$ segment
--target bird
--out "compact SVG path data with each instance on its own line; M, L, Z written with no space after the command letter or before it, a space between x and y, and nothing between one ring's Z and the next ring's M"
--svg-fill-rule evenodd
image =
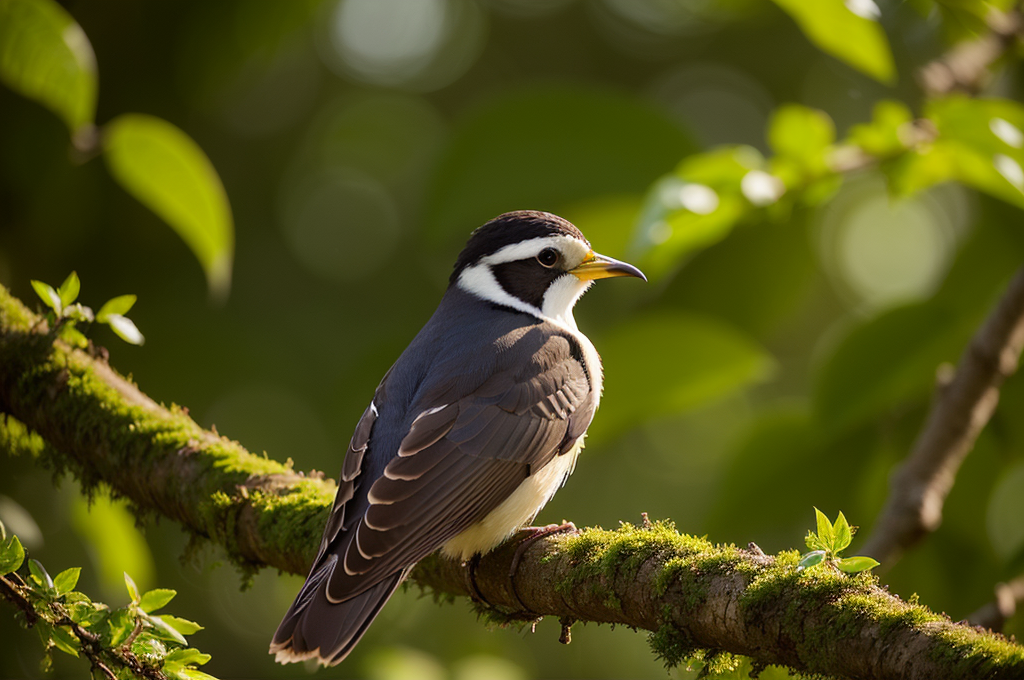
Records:
M325 666L338 664L348 655L415 564L434 552L465 562L488 552L530 523L571 474L603 392L602 362L592 342L579 330L572 314L574 306L596 279L615 277L647 278L636 266L595 253L581 231L569 221L545 211L518 211L502 214L474 230L455 262L446 291L432 316L384 376L355 428L342 465L336 498L308 577L273 637L269 650L280 664L313 660Z

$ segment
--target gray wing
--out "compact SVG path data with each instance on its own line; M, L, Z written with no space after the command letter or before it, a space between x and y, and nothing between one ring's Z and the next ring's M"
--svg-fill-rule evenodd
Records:
M507 498L525 479L556 457L567 452L590 424L596 404L582 360L569 338L550 334L529 361L514 361L514 354L473 390L447 403L436 403L437 394L452 395L443 384L413 406L417 414L394 456L375 480L360 479L363 459L371 438L375 415L372 404L359 423L343 467L336 504L322 542L320 560L325 554L336 555L339 561L326 587L329 600L340 603L356 596L400 570L412 565L482 518ZM363 511L357 517L346 514L356 508ZM373 482L363 493L359 486Z

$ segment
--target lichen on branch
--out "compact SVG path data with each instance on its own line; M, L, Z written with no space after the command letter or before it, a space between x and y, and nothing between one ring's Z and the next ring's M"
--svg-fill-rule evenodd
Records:
M433 554L412 571L411 580L439 595L475 597L477 610L494 623L526 621L549 615L562 619L564 636L572 620L616 623L649 631L655 652L671 665L693 657L718 662L735 653L752 657L755 668L779 663L801 671L850 678L1012 678L1024 676L1024 649L1000 636L961 625L885 592L871 575L847 576L825 564L798 572L796 551L768 557L755 547L746 550L680 534L669 524L654 523L608 531L599 528L533 541L515 556L524 534L479 560L470 581L468 567ZM30 455L50 468L76 476L87 490L101 483L143 512L160 514L179 522L186 531L219 544L235 562L254 569L267 566L302 575L315 553L334 494L334 485L317 474L307 476L198 426L182 408L158 405L91 352L82 337L65 334L59 337L0 285L0 441L6 453Z

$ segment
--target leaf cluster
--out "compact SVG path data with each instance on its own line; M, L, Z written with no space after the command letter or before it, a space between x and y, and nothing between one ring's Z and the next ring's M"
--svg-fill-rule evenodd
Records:
M64 327L74 327L76 323L95 323L107 324L122 339L130 344L139 345L144 344L144 337L133 322L125 316L137 300L137 296L132 294L118 296L109 300L94 314L91 308L76 302L80 291L80 281L76 272L72 272L56 290L50 285L38 280L32 280L31 284L39 297L49 308L47 319L56 331Z
M45 649L41 666L44 671L51 669L53 649L78 658L85 656L91 663L93 677L123 680L168 678L174 680L216 680L212 676L196 668L210 661L210 656L189 645L186 637L203 629L198 623L172 615L155 613L175 598L176 590L156 589L141 593L127 572L124 577L130 603L117 609L93 600L76 589L81 571L79 567L68 568L52 577L38 560L26 558L25 550L17 536L8 536L0 523L0 593L20 608L28 625L36 630Z
M798 564L798 571L823 563L850 574L869 570L880 564L872 558L865 556L841 557L840 553L849 546L857 527L849 525L843 513L839 512L837 519L834 523L830 522L826 515L814 507L817 524L817 532L810 530L804 540L809 551L802 555Z

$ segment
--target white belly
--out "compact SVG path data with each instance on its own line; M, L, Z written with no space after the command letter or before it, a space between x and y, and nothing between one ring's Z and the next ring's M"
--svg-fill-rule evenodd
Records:
M522 527L529 524L560 487L574 469L576 460L583 446L582 435L570 451L553 459L549 464L523 481L508 498L481 520L454 537L442 546L441 551L448 557L464 561L476 553L485 553L501 543Z

